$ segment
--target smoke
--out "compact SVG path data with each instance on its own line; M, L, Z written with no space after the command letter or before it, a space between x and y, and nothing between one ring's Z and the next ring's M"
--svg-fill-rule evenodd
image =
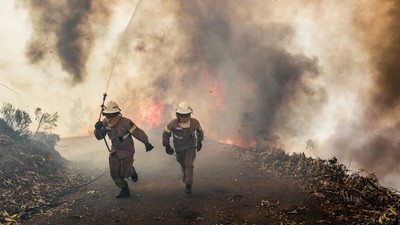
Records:
M141 13L129 33L133 40L126 48L125 57L135 57L135 63L140 70L139 83L127 83L121 92L137 100L130 100L124 103L129 109L137 108L144 96L149 96L156 102L165 102L165 115L173 115L174 107L182 100L190 101L195 111L194 116L201 120L209 137L241 145L248 146L261 139L266 141L279 139L290 149L292 140L296 140L297 148L288 151L304 151L307 140L316 139L318 151L314 154L331 157L336 156L344 162L352 161L360 167L384 176L397 169L399 142L399 122L398 111L399 107L398 42L398 3L386 1L382 10L376 11L377 5L382 8L381 3L373 2L363 5L341 1L332 5L304 0L302 13L296 12L297 4L282 7L282 3L261 4L261 2L245 3L238 1L192 1L175 3L157 3L157 17L147 15L155 6L144 2ZM317 45L321 50L304 50L298 42L302 27L314 32L316 42L310 46ZM294 15L298 19L290 20L287 15ZM385 18L379 23L376 18Z
M49 59L58 61L63 70L71 76L72 82L74 84L84 81L87 72L85 67L96 37L102 35L106 30L111 11L108 4L112 4L112 1L94 1L90 0L76 1L66 0L62 1L40 0L34 0L32 1L23 1L24 6L29 9L30 16L29 18L32 23L33 29L30 40L27 44L26 55L30 63L35 64L42 62L45 67Z
M398 162L400 159L400 118L399 114L400 106L400 63L399 59L400 47L399 39L400 35L397 30L400 29L400 3L397 1L385 1L377 3L371 4L367 6L367 10L356 13L354 20L359 29L359 39L370 56L369 65L372 71L372 85L368 92L364 97L365 106L357 119L338 124L342 127L346 126L346 136L341 136L333 137L333 147L343 149L345 158L355 159L360 166L383 177L389 175L397 173L399 169ZM399 181L393 180L388 181L392 184Z
M400 93L399 89L400 85L400 63L399 59L400 45L399 41L400 35L397 31L400 27L400 3L396 1L387 1L386 4L391 4L391 7L382 12L388 23L382 27L382 36L378 35L377 40L372 40L371 57L371 62L376 71L374 80L376 84L374 88L376 93L373 93L372 106L379 106L377 107L369 107L372 108L378 108L380 112L385 116L388 114L392 114L393 111L397 109L400 104ZM377 18L369 18L373 20Z
M238 18L247 7L239 2L221 1L217 3L209 1L189 1L173 5L160 2L157 8L169 9L160 13L160 17L154 19L153 14L144 15L152 6L144 2L134 26L130 28L129 36L134 38L130 44L126 46L125 58L132 57L132 52L141 56L135 60L141 70L140 83L127 84L123 89L123 94L138 99L149 96L155 101L161 101L165 103L166 114L172 114L179 101L186 100L190 102L195 110L194 116L201 115L211 137L221 140L230 138L241 139L240 144L245 145L256 139L259 134L271 134L278 128L284 132L297 132L293 130L307 125L297 121L297 127L290 126L292 114L298 113L297 118L301 117L300 121L309 121L311 113L299 113L298 108L300 104L307 104L316 113L326 100L324 88L312 83L321 73L317 58L290 52L287 46L291 44L295 32L290 24L284 23L253 22L249 23ZM127 103L129 108L138 108L139 101ZM159 18L168 18L167 22Z
M308 0L292 2L288 1L246 1L228 0L160 1L141 1L134 18L125 30L115 34L117 26L126 26L133 11L129 11L135 4L130 1L94 1L88 0L36 1L21 1L29 12L29 18L33 29L27 44L26 55L31 63L44 67L51 63L58 65L69 75L74 86L74 95L88 96L88 92L93 94L88 102L87 97L70 102L72 120L69 124L75 131L84 120L97 120L96 115L86 106L101 98L103 86L108 77L99 77L97 72L109 71L106 65L113 60L117 46L121 45L119 57L116 59L107 98L118 101L123 113L146 130L151 128L161 132L163 126L174 117L174 111L179 102L185 100L189 102L194 110L193 116L200 120L208 138L244 146L249 146L267 141L283 145L289 151L307 151L306 147L312 145L312 155L327 157L336 156L342 161L376 173L381 176L390 176L398 170L400 139L400 105L399 44L400 3L393 0L352 2L341 0L333 2ZM112 43L113 49L101 42L113 40L113 35L119 35Z

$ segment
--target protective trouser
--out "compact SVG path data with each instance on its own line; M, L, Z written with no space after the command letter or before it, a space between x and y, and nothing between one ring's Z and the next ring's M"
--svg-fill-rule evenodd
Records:
M189 149L183 149L185 150L176 149L176 158L179 163L180 163L184 177L186 177L185 182L187 184L193 184L193 177L194 161L196 157L196 150L195 148L191 148Z
M116 185L120 188L128 187L128 184L124 178L128 178L132 176L135 171L134 167L133 166L134 159L133 158L129 158L119 159L115 153L109 156L109 162L110 174L112 178Z

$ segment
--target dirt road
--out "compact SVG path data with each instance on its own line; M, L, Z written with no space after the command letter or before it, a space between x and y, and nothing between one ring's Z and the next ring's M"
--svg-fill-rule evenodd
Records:
M273 174L261 172L247 163L237 156L238 149L232 146L205 140L203 149L198 153L195 163L195 179L193 187L193 193L189 195L184 193L184 185L181 180L182 177L179 166L174 157L166 155L164 148L153 141L155 147L153 151L146 153L141 143L136 142L135 165L139 174L139 179L137 183L129 182L131 198L118 200L114 196L120 191L114 184L108 173L107 152L102 142L98 142L92 138L62 140L59 144L59 150L66 158L90 164L100 173L106 173L93 182L79 189L74 193L63 198L58 206L23 223L28 225L75 225L79 224L86 225L123 225L192 224L335 224L330 217L319 209L318 205L301 192L301 183L287 177L278 177Z

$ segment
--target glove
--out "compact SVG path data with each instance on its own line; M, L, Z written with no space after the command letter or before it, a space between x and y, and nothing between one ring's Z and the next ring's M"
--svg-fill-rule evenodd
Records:
M95 128L96 129L101 129L103 126L103 122L99 121L97 123L96 121Z
M146 152L152 151L151 150L155 147L153 145L148 142L146 143L145 144Z
M169 145L167 145L166 147L165 145L166 152L168 155L172 155L174 153L174 149Z
M198 152L199 151L200 151L202 147L202 142L200 141L197 142L197 148L196 146Z

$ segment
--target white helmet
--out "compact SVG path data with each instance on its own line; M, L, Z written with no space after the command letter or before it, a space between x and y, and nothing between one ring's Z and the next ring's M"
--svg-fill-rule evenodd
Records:
M183 102L180 102L177 109L176 108L176 113L183 114L188 114L193 112L192 108L190 106L186 101L181 101Z
M104 107L103 113L107 114L111 114L116 113L121 111L117 103L113 101L109 101Z

